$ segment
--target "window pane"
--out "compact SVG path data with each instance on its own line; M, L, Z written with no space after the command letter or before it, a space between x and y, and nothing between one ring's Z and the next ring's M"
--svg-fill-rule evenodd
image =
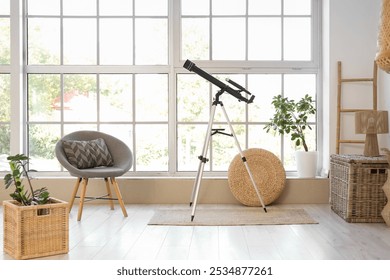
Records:
M311 0L284 0L284 14L289 15L310 15L311 13Z
M10 153L10 125L6 124L1 124L0 122L0 171L10 170L9 169L9 165L7 159L7 158Z
M97 111L96 88L96 75L88 75L77 74L73 75L64 75L64 86L63 95L64 103L64 121L76 121L80 122L95 121L97 120Z
M101 125L100 126L100 131L111 135L121 140L125 143L126 143L134 155L133 140L133 125L127 124L114 124L116 125L110 124L103 124Z
M181 0L181 5L182 15L209 15L210 13L210 4L209 0L196 0L198 1L190 0Z
M140 16L167 16L168 14L168 1L166 0L135 0L135 15Z
M197 75L189 74L178 74L177 97L177 110L178 118L177 116L179 122L201 122L199 121L207 122L209 118L210 105L209 82Z
M99 40L100 44L100 64L115 65L120 65L124 64L126 65L133 64L133 50L132 19L100 19L100 36Z
M214 18L212 24L212 46L213 50L212 57L213 60L245 60L245 40L245 19L241 18Z
M60 64L60 19L30 18L28 21L28 64Z
M224 135L219 135L217 134L212 137L212 158L211 162L213 171L227 171L232 160L239 152L239 151L236 145L233 137L229 137ZM233 125L234 132L236 135L240 144L242 150L246 150L245 139L245 125ZM225 133L230 133L228 126Z
M244 15L246 12L246 0L212 0L212 11L213 15Z
M316 75L312 74L285 74L284 77L284 95L290 98L297 100L303 97L307 94L311 95L311 96L315 97L316 89Z
M136 115L136 121L168 121L168 82L167 75L151 74L137 74L135 77Z
M60 75L50 74L28 74L28 95L29 121L61 121L61 96Z
M10 15L10 0L0 0L0 15Z
M281 26L281 18L249 18L248 37L248 60L280 60L281 58L282 45Z
M99 11L100 15L106 15L104 16L111 15L131 15L133 14L132 7L133 9L132 0L99 0Z
M308 18L284 18L284 60L300 60L307 61L311 60L311 20Z
M178 171L197 171L199 165L199 161L198 157L202 154L203 145L207 130L207 125L178 125L178 138L177 142L178 148ZM210 164L206 164L204 168L205 171L210 171ZM209 157L209 150L207 156L205 157Z
M96 64L96 55L97 51L96 42L96 19L64 19L64 64Z
M166 125L146 124L148 125L136 125L136 147L135 151L136 157L136 171L168 171L168 126Z
M132 76L124 74L114 75L115 74L110 75L100 75L100 121L132 121Z
M140 15L157 16L167 16L168 14L168 1L166 0L135 0L135 15L140 16Z
M135 60L137 65L164 65L168 64L168 36L167 19L136 19L135 22Z
M0 64L10 64L10 19L8 18L0 18Z
M302 98L307 94L313 97L314 101L316 96L316 75L312 74L289 74L284 76L284 95L291 99L298 100ZM311 122L315 121L315 116L308 118Z
M10 122L10 96L10 75L8 74L0 74L0 122Z
M248 11L249 15L280 15L281 13L281 0L249 0L248 5Z
M60 125L47 125L29 124L29 146L30 168L40 171L58 171L61 169L55 155L55 146L60 138L61 132Z
M248 75L248 89L255 97L254 102L248 106L249 116L249 122L268 122L273 115L274 111L273 107L271 104L273 97L278 95L282 93L281 75L277 74L255 74L251 75Z
M29 15L60 15L60 0L27 0L28 14Z
M267 150L273 153L281 159L281 138L279 135L272 132L267 133L264 129L264 125L249 125L248 128L248 142L249 148L259 148Z
M183 18L182 21L182 59L205 60L209 60L209 47L210 43L209 40L209 18Z
M66 15L82 15L86 16L87 15L96 15L97 10L96 5L97 0L81 0L83 1L77 0L63 0L63 14Z
M6 158L10 153L10 124L9 126L10 118L10 74L0 74L0 171L9 170L8 162Z

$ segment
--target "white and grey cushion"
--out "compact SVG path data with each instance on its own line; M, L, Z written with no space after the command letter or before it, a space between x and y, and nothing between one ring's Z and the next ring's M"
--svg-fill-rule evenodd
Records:
M105 142L102 138L87 141L73 140L62 140L62 146L69 162L74 166L80 169L92 168L102 166L112 166L114 163L111 155Z

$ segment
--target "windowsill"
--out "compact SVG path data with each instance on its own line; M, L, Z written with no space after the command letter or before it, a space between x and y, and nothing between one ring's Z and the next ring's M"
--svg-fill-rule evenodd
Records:
M148 174L148 175L137 174L135 175L124 175L119 177L120 179L131 180L192 180L196 178L196 174L192 175L187 175L189 174L183 175L181 174L177 175L152 175ZM74 177L70 175L65 172L40 172L33 174L32 178L37 180L44 179L74 179ZM317 176L313 178L301 178L295 175L287 174L286 179L289 180L322 180L329 178L325 176ZM228 179L227 175L205 175L201 178L204 180L226 180ZM0 176L4 177L7 172L0 172Z

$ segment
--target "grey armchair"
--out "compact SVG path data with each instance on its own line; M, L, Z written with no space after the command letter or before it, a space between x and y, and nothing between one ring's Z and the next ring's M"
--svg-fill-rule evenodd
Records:
M116 178L123 175L131 168L133 161L132 152L125 143L118 139L105 133L94 131L78 131L69 134L60 139L57 143L55 149L56 156L61 165L69 171L70 175L77 177L69 205L69 211L71 211L75 198L80 198L77 221L81 220L84 202L97 199L104 199L109 201L111 209L114 209L113 199L118 201L124 216L127 217L127 213ZM103 178L106 184L107 194L97 197L87 197L86 193L88 182L90 178ZM110 182L113 187L117 198L113 198L110 188ZM80 184L82 182L81 196L77 196ZM99 154L103 154L103 161ZM108 160L104 157L108 155Z

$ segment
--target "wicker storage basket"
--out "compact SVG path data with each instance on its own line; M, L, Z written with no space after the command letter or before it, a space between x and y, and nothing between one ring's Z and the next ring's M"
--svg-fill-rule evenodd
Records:
M331 155L330 169L331 207L334 212L348 222L361 223L367 223L384 222L382 217L381 212L387 201L385 194L381 188L387 179L388 169L388 163L385 156L375 157L366 157L358 155Z
M69 250L69 224L68 203L63 201L52 198L50 204L31 206L20 206L18 202L11 200L3 201L4 239L4 252L16 259L28 259L67 253Z

